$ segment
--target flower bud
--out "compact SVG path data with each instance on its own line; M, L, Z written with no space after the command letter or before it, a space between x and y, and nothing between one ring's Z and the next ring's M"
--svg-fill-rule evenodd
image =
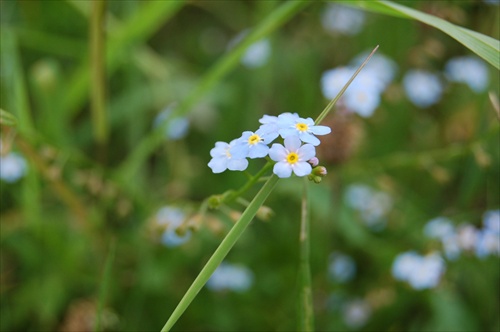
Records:
M314 167L316 167L319 163L319 159L316 157L311 158L308 162L309 163Z
M327 171L325 167L323 166L318 166L313 169L311 174L312 174L316 176L323 177L327 175Z
M211 209L218 209L222 203L222 195L213 195L209 197L207 202L208 204L208 208Z
M258 218L263 221L268 221L273 217L274 213L274 211L270 208L266 206L261 206L258 210L256 215L257 217Z

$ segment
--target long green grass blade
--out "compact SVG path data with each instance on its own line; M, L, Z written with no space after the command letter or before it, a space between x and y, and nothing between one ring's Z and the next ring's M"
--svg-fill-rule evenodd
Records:
M229 232L211 257L184 296L162 329L161 332L169 331L187 308L210 277L215 270L220 264L242 234L275 186L279 178L273 174L260 190L249 205L245 210L240 218Z
M341 1L345 4L375 12L402 18L411 19L427 24L447 34L468 48L498 69L500 69L500 41L488 36L482 34L456 25L437 17L390 1L377 0L371 1Z

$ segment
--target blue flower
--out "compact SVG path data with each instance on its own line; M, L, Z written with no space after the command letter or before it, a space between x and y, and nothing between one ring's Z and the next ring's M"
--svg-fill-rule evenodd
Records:
M496 234L500 234L500 210L492 210L485 212L483 216L483 222L484 228Z
M6 182L11 183L15 182L25 175L27 169L27 165L26 160L22 156L15 152L11 152L3 156L0 155L0 178Z
M483 61L476 57L470 56L465 56L461 57L455 57L448 61L445 67L445 72L448 79L453 82L458 82L467 84L473 91L478 93L484 91L487 86L489 78L487 65Z
M328 134L332 131L329 127L325 126L321 126L315 125L312 118L303 119L293 114L281 114L278 118L278 124L280 127L279 133L281 137L285 139L291 136L298 136L300 140L305 143L309 143L315 146L320 145L320 140L313 135L323 135Z
M329 274L332 279L337 282L342 283L346 282L352 279L356 272L356 265L353 259L349 256L338 252L335 252L330 255L329 261L330 260L328 268Z
M169 106L157 115L154 121L154 127L159 127L165 122L169 122L165 129L165 137L170 140L178 140L183 138L187 135L189 128L189 120L185 117L178 117L172 118L173 106Z
M363 87L358 86L358 88L355 86L349 88L343 98L345 105L349 110L354 112L358 114L363 117L370 117L374 112L380 103L380 92L373 90L367 89Z
M169 247L175 247L180 245L188 241L191 237L191 233L188 229L183 235L179 235L177 230L183 223L186 218L185 214L181 209L168 206L160 208L156 215L156 220L158 225L164 227L164 231L161 238L162 243Z
M323 95L328 99L332 99L336 97L341 90L349 80L356 70L348 67L338 67L333 69L325 71L321 78L321 87Z
M235 171L241 171L245 170L248 166L248 161L244 158L235 158L231 155L230 150L236 144L237 140L232 140L229 144L224 142L216 142L215 147L211 149L210 154L212 158L208 164L208 166L212 169L213 173L221 173L227 169Z
M444 272L445 268L444 262L438 253L432 253L425 256L422 256L412 251L399 254L393 262L392 273L395 278L402 281L406 281L410 284L412 288L419 290L436 287L440 280L441 276Z
M244 291L250 288L253 282L253 273L247 268L243 266L238 265L234 265L224 262L219 265L210 278L206 284L209 289L216 291L230 290L240 292Z
M230 154L235 158L239 159L248 157L253 159L256 158L260 158L264 157L268 154L269 148L268 144L278 136L273 133L265 132L260 129L255 132L245 131L230 150Z
M257 68L262 66L267 63L271 53L271 45L268 39L264 39L254 43L248 47L246 51L241 60L242 64L248 68Z
M406 93L411 102L418 107L425 108L437 103L440 99L443 91L443 85L439 78L435 75L429 72L421 70L409 70L403 78L403 85Z
M361 30L365 20L365 14L363 11L353 8L341 5L329 4L326 8L322 15L321 20L324 29L330 32L343 34L346 35L357 35Z
M284 139L284 146L277 143L273 144L269 152L269 157L273 160L277 162L274 166L273 171L278 177L283 178L290 177L292 173L300 177L305 176L311 173L312 169L311 165L307 161L314 157L316 153L314 145L309 144L305 144L301 146L301 142L298 136L289 136Z
M455 229L452 223L448 218L442 217L438 217L429 221L424 227L424 234L430 238L434 238L437 239L442 240L450 236L455 236Z

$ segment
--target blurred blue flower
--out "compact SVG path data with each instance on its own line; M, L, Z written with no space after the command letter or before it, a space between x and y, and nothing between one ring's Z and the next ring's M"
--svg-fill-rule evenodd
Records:
M372 314L372 309L369 303L362 299L356 299L348 302L344 305L343 310L343 319L345 323L348 327L356 329L361 327L365 325L370 318Z
M445 68L446 77L453 82L465 83L475 92L479 93L485 90L488 84L489 78L488 69L486 63L477 57L473 56L463 56L461 57L456 57L451 59L446 63Z
M369 61L365 66L361 72L362 73L367 71L373 73L369 75L375 77L383 84L384 90L394 79L398 69L396 62L381 53L377 52L378 53L373 54ZM355 68L359 67L365 60L371 52L364 52L359 55L355 57L351 63L351 66Z
M175 247L180 245L188 241L191 237L191 233L189 230L185 230L185 234L179 236L178 231L179 227L182 225L186 218L184 211L178 208L169 206L165 206L158 210L156 217L156 221L159 226L164 227L164 230L162 234L161 240L163 244L169 247Z
M329 275L331 279L337 282L342 283L349 281L355 276L356 270L356 265L354 260L349 256L339 252L335 252L331 254L330 253L328 269Z
M443 91L443 86L438 76L429 72L421 70L409 70L403 78L403 86L406 93L411 102L418 107L425 108L437 103L440 99Z
M254 43L248 47L246 51L241 60L242 64L248 68L257 68L262 66L267 63L271 53L271 45L269 39L264 39Z
M21 178L26 174L27 168L27 163L23 156L15 152L10 152L5 155L0 155L0 178L6 182L11 183L15 182Z
M489 210L491 211L486 211L483 216L483 225L485 229L491 232L496 234L500 234L500 210Z
M452 223L448 218L442 217L438 217L429 221L424 227L424 234L430 238L442 240L450 236L455 236L455 229Z
M500 5L500 0L483 0L483 2L489 5L496 5L496 6Z
M357 35L361 30L365 20L365 14L363 11L353 8L335 4L328 4L322 14L321 19L322 24L325 30L329 32L347 35Z
M211 149L210 154L212 158L207 165L212 169L213 173L220 173L228 169L234 171L241 171L245 170L248 166L248 160L244 158L233 158L229 150L236 145L237 141L236 139L230 142L229 144L225 142L216 142L215 147Z
M417 290L432 288L437 286L441 277L445 270L444 262L440 255L436 253L432 253L425 256L422 256L412 251L405 252L397 256L393 263L392 270L393 276L398 280L405 281L409 283L411 287Z
M477 257L481 258L485 258L486 256L493 255L500 256L500 233L493 232L488 229L482 229L479 233L475 245L475 252Z
M274 174L281 178L286 178L291 176L292 172L299 177L305 176L310 174L312 170L311 166L308 162L311 158L315 157L316 152L314 146L310 144L305 144L301 146L301 142L298 136L289 136L284 139L284 146L277 143L273 144L269 152L269 157L276 162L273 169Z
M361 217L365 224L373 230L379 230L385 227L386 220L385 217L388 214L392 207L393 203L391 196L384 192L375 190L363 184L350 184L347 188L344 194L344 199L347 205L359 212Z
M321 87L323 95L328 99L334 99L349 80L352 75L354 74L355 70L349 67L338 67L333 69L328 70L323 73L321 79Z
M397 68L394 62L381 54L380 56L372 58L347 89L341 99L347 109L358 114L363 117L370 117L379 105L381 100L381 95L387 87L394 77ZM354 59L351 67L339 67L324 72L321 79L321 87L324 96L329 99L335 98L354 73L356 69L364 60L367 56L363 54Z
M224 262L219 265L210 278L206 284L209 289L216 291L233 290L231 291L242 292L248 290L251 286L253 282L253 273L247 268L243 266L230 264L226 262Z
M165 137L170 140L178 140L183 138L187 135L189 128L189 122L188 118L184 117L178 117L172 118L172 113L174 110L174 106L169 106L166 108L157 115L153 123L154 127L159 127L165 122L169 122L165 129Z
M366 89L362 87L357 88L357 89L353 86L348 89L349 92L344 95L343 100L347 108L363 117L370 117L374 112L379 105L381 100L380 97L380 93L377 91Z

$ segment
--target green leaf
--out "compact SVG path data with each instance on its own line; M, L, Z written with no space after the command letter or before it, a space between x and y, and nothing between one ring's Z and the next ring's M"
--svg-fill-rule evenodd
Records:
M449 22L429 14L388 1L380 0L374 0L372 1L341 1L347 5L375 12L402 18L411 19L427 24L442 31L462 44L491 64L498 69L500 69L500 41L488 36L453 24Z

